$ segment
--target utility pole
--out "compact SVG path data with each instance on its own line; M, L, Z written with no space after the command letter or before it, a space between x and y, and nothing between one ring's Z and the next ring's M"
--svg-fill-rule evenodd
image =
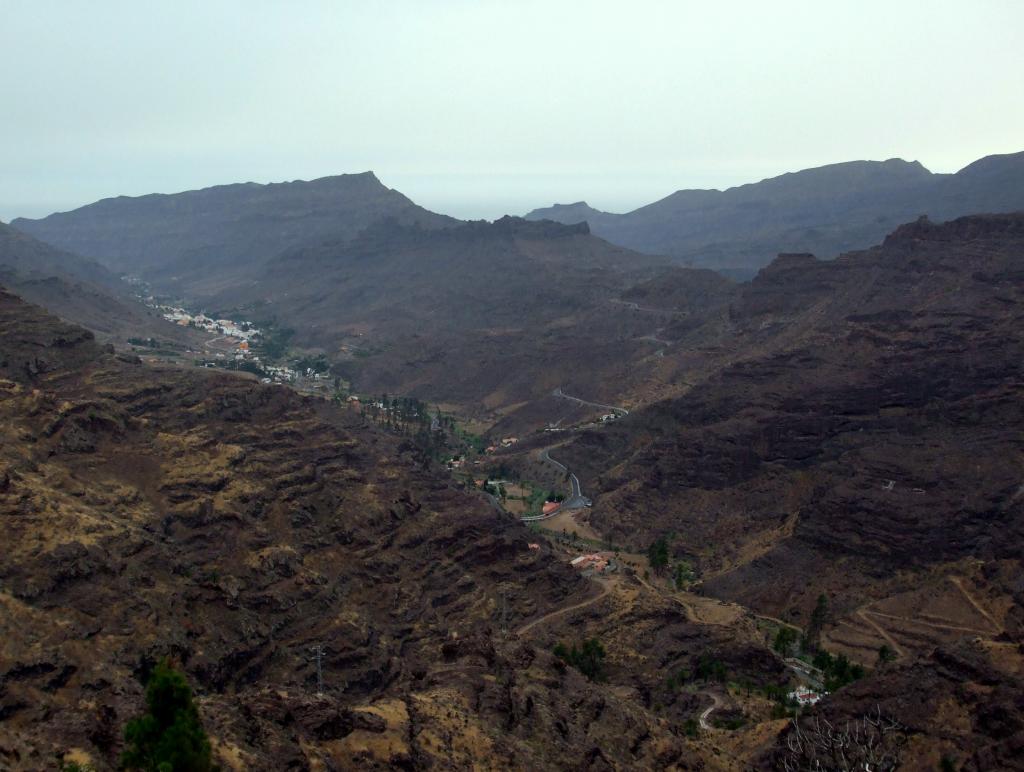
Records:
M323 677L322 662L324 653L322 644L318 644L312 648L317 666L317 694L320 695L323 693Z
M501 594L502 600L502 604L500 628L503 636L507 638L509 633L508 626L508 591L503 589Z

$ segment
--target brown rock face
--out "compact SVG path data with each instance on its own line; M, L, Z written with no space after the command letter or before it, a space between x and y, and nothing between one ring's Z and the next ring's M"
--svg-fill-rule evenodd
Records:
M941 648L911 665L885 668L866 681L852 685L824 704L802 722L801 730L812 735L817 721L839 728L871 721L892 727L887 744L899 749L900 769L937 769L946 758L959 770L1020 769L1024 742L1024 688L1020 667L1023 652L1017 644L995 644L968 640ZM789 742L798 729L789 726L780 736L776 746L762 758L763 769L778 769L798 758Z
M1024 514L1020 483L1024 342L1020 334L1024 303L1024 215L970 217L942 225L922 221L900 228L880 247L825 262L806 256L781 257L741 290L730 311L734 340L721 366L679 398L661 402L599 432L585 433L562 453L597 494L592 523L617 539L643 548L658 534L674 530L678 550L702 562L707 591L775 613L806 614L821 591L835 592L840 607L855 607L898 573L967 559L1020 561L1024 547Z
M490 634L500 589L510 588L509 619L514 622L587 592L586 584L544 553L527 550L525 530L431 474L402 445L281 389L237 378L183 369L154 370L112 356L85 334L4 293L0 295L0 427L0 527L4 549L0 559L0 620L0 766L29 769L46 767L56 752L82 748L101 768L116 761L123 723L141 707L141 678L161 656L178 661L197 688L219 753L247 768L309 768L311 757L345 759L335 740L397 732L396 716L374 706L392 699L412 709L415 687L444 661L444 641ZM309 696L315 684L311 646L324 645L325 696ZM406 734L395 756L418 765L425 757ZM475 690L487 669L466 677L462 689ZM479 719L470 703L467 721Z
M688 663L709 647L728 649L734 637L724 630L706 631L656 599L638 606L632 585L614 606L630 620L614 629L645 631L616 640L610 671L614 684L594 683L515 632L525 621L605 599L547 546L531 551L529 531L433 473L409 444L363 425L358 416L255 381L199 369L149 368L132 358L116 356L85 333L0 290L0 713L0 768L31 770L51 768L57 755L88 761L99 770L116 769L125 722L142 710L144 681L157 660L170 657L192 682L217 761L226 769L472 768L521 769L701 768L700 755L680 729L693 696L672 696L680 715L657 716L644 696L664 686L664 666ZM757 671L763 651L744 640L738 667L749 660ZM322 646L323 694L317 694L316 646ZM629 661L650 662L639 671Z

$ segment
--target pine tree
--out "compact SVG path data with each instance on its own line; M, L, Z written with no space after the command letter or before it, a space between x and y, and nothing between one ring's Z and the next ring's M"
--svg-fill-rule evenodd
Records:
M127 723L125 730L126 749L122 755L121 764L124 769L148 772L210 772L216 769L211 760L211 746L204 730L188 684L184 676L164 661L156 666L149 680L146 690L147 713Z
M669 561L669 548L665 537L661 537L649 546L648 551L648 560L650 566L659 576L667 566Z
M829 613L828 600L825 594L821 594L818 598L814 609L811 616L806 635L806 648L812 651L816 651L820 645L820 638Z

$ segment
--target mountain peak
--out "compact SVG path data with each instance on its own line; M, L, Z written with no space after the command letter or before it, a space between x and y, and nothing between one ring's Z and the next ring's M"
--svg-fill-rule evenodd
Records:
M537 238L545 238L575 235L589 235L591 231L587 222L565 223L549 219L533 219L507 215L491 223L490 227L498 232Z
M534 209L525 215L525 220L548 220L570 225L586 222L590 222L613 215L591 207L586 201L579 201L569 204L562 204L556 203L548 207Z
M1019 173L1024 167L1024 151L1014 153L989 155L973 162L957 172L956 177L974 177L979 178L990 177L1006 173Z
M963 242L982 237L1010 236L1016 238L1024 237L1024 213L1019 213L969 215L945 222L934 222L926 215L922 215L915 221L901 225L885 238L884 245L891 246L925 241L932 242L954 241Z
M371 170L358 173L328 176L309 181L301 180L262 184L249 182L215 186L172 194L154 194L130 198L106 199L66 213L54 214L39 220L17 220L17 227L59 247L102 261L115 271L125 271L157 281L189 276L192 282L206 282L219 273L223 281L236 281L264 262L296 246L320 240L349 240L373 224L389 219L430 228L455 224L456 220L421 208L400 192L386 187Z

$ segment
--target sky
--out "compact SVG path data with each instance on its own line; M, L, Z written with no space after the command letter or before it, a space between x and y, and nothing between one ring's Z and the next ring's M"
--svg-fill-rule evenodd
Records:
M634 0L378 0L354 1L184 0L0 0L0 220L66 210L109 196L170 192L240 181L271 182L373 170L383 182L431 209L466 218L493 218L559 202L587 201L601 210L627 211L684 188L726 187L808 167L854 159L917 159L933 171L951 172L984 155L1024 150L1024 3L1019 0L861 0L857 2Z

